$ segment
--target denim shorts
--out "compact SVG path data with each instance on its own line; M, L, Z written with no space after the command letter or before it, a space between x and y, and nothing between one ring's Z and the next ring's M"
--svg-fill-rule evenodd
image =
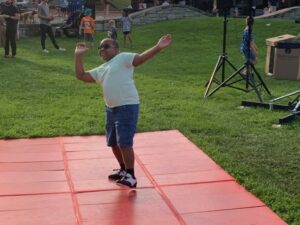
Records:
M112 147L114 146L118 146L123 148L128 147L133 147L133 138L136 131L138 119L139 109L139 104L135 104L133 105L127 105L110 108L106 106L106 135L107 145Z

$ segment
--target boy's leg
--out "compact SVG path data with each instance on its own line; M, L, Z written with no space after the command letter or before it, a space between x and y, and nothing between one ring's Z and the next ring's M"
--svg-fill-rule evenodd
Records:
M46 35L46 25L42 24L40 24L41 39L41 44L43 51L45 49L45 45Z
M52 29L51 26L47 26L47 33L50 38L53 45L56 49L59 49L58 43L57 45Z
M11 28L9 37L10 41L11 48L12 52L12 56L13 58L16 54L16 41L17 29L18 28L15 27Z
M8 57L9 55L9 50L10 41L9 37L10 39L10 34L8 28L6 30L5 47L5 57Z
M257 64L258 60L257 61L257 56L254 50L251 49L250 52L250 61L253 65Z
M116 132L117 142L122 154L123 160L125 164L126 171L126 175L121 180L117 181L117 185L123 185L127 186L131 188L136 187L137 183L134 172L134 159L133 142L134 135L136 131L139 111L139 104L135 105L128 105L122 106L119 110L116 115Z
M124 39L124 48L126 45L127 34L125 34L123 35Z
M120 169L116 169L115 172L114 172L107 177L111 180L119 180L123 178L126 174L125 166L121 152L120 148L117 146L113 146L112 149L114 155L118 162L120 166Z
M134 168L134 152L132 147L122 147L124 148L120 148L120 149L125 166L127 172L128 169L129 170L133 170ZM134 178L134 173L132 174L133 176Z
M133 47L133 43L130 32L128 35L128 39L130 43L131 47L132 49Z
M120 165L121 169L125 170L126 167L125 166L124 159L123 161L123 156L121 152L121 149L117 146L113 146L112 149L114 155Z
M106 133L106 137L107 145L110 146L111 146L113 153L118 162L120 166L120 169L117 169L116 172L114 172L108 176L109 179L114 180L118 180L120 179L126 174L125 169L125 165L124 163L122 154L120 149L117 145L116 130L114 122L113 110L107 107L106 110L106 123L105 127Z
M125 165L126 169L126 173L124 177L116 182L116 184L129 187L130 188L135 188L137 184L137 182L134 171L134 152L132 147L120 147L121 151Z
M89 34L84 34L85 44L86 42L86 44L89 48L93 46L93 35L88 33Z

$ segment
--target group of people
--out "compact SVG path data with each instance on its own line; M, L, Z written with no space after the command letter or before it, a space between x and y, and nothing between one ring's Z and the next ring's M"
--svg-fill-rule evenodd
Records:
M4 57L8 58L10 57L15 58L17 53L16 38L17 40L17 28L18 22L20 18L20 13L18 8L15 3L15 0L6 0L5 4L1 7L0 12L0 41L5 49ZM66 49L59 46L56 40L50 23L54 18L51 14L49 9L48 0L42 0L37 9L38 13L38 17L40 21L40 32L42 52L45 53L49 53L49 51L46 47L46 37L49 37L55 49L59 51L65 51ZM93 45L93 36L95 29L95 21L92 15L92 9L86 8L84 11L84 17L81 19L79 31L83 31L84 40L87 45ZM125 47L128 41L133 48L133 43L131 35L132 27L132 23L130 19L126 10L124 10L121 20L122 24L122 30L124 38L124 45ZM109 20L109 26L108 37L116 40L118 36L117 33L116 24L115 20Z
M268 3L268 12L271 13L277 11L279 9L285 8L288 7L288 0L269 0Z
M20 18L20 12L16 4L15 0L8 0L1 6L0 13L0 17L4 18L0 24L4 29L0 29L1 33L0 35L2 38L0 39L5 39L4 46L5 51L4 56L6 58L15 58L17 53L17 48L16 43L18 22ZM49 9L48 0L42 0L38 7L38 16L40 20L40 28L41 42L42 52L46 53L50 52L46 49L45 44L47 34L56 50L65 51L65 49L60 47L57 43L54 36L50 23L54 18L50 13Z
M88 8L84 10L84 15L81 20L79 29L80 35L83 31L84 41L87 46L93 46L93 40L94 40L93 36L95 28L95 21L92 16L91 13L91 9ZM132 49L133 47L133 43L131 35L132 27L132 22L128 15L128 12L125 10L123 10L123 14L121 18L122 26L122 30L124 38L124 47L126 47L127 42L129 42ZM109 23L109 29L107 33L108 38L110 38L114 40L117 40L118 36L118 34L115 20L111 19L113 20L109 20L108 25Z

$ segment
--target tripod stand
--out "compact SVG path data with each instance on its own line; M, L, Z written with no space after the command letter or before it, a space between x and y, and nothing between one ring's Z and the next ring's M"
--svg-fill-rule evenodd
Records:
M228 9L225 8L224 11L223 31L223 45L222 54L220 55L219 56L210 79L205 85L206 89L204 96L204 97L208 97L212 95L216 90L215 88L211 93L209 93L213 82L219 85L219 87L225 86L229 86L233 88L239 89L241 88L232 86L233 83L222 84L221 86L221 83L224 83L225 79L225 64L228 63L235 72L237 69L228 59L226 51L226 44L227 28L228 18L227 20ZM220 81L216 78L217 74L220 69L222 69L221 72L221 81Z
M223 48L223 52L222 56L220 56L216 66L210 80L207 84L207 88L204 97L208 97L212 95L222 87L226 87L227 86L231 87L247 92L254 90L258 97L261 103L263 101L262 97L258 89L259 86L262 86L269 95L271 95L270 91L258 72L255 68L250 58L251 54L251 48L250 48L252 33L253 17L253 1L251 0L249 2L249 21L252 21L252 22L248 24L247 53L247 59L243 66L237 69L227 60L226 51L226 47L224 47L226 44L226 27L224 24L224 34ZM229 62L229 63L235 71L233 74L226 79L224 77L224 69L225 67L224 62ZM216 73L221 66L222 64L222 83L215 79ZM242 88L236 87L231 84L233 84L244 80L246 83L246 87ZM209 93L209 90L213 81L217 83L218 85L214 90ZM238 80L232 80L238 75L240 76ZM245 70L247 74L242 74ZM226 21L226 12L224 17ZM259 81L257 84L257 78Z
M290 110L291 113L288 115L279 119L279 124L286 124L291 122L298 118L299 120L300 118L300 90L293 92L277 98L270 100L269 103L260 103L256 102L242 101L242 106L248 107L252 106L257 107L261 107L266 108L272 110ZM289 102L285 105L281 104L276 104L276 102L283 101L281 100L289 98L292 96L296 96L293 100Z

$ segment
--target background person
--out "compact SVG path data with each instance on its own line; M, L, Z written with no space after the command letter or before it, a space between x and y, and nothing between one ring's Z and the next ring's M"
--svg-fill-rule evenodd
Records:
M91 17L92 11L92 10L87 8L84 12L84 16L81 20L80 25L80 33L83 28L84 40L85 44L86 42L86 45L91 46L93 45L93 38L95 23L94 19Z
M252 64L257 64L258 60L257 56L258 54L258 49L255 43L253 36L253 29L254 19L249 17L247 17L246 20L246 26L243 32L242 38L241 49L245 59ZM248 74L247 68L247 66L244 71L241 72L245 75ZM250 33L250 26L251 28L251 36ZM250 50L248 46L248 45L250 44Z
M117 40L117 32L115 20L110 20L109 22L109 26L110 28L108 32L108 38L110 38L116 40Z
M5 53L4 57L8 58L9 56L10 48L11 46L11 58L15 58L17 51L16 40L17 36L17 32L18 22L20 18L19 10L18 9L15 4L15 0L7 0L2 6L0 11L2 15L5 15L6 24L5 41Z
M128 14L127 10L123 10L123 14L121 20L122 24L122 28L124 40L124 47L126 47L127 40L128 40L131 46L132 49L133 47L133 42L131 36L132 27L132 23L128 15Z
M94 0L84 0L84 9L90 9L91 11L91 16L95 21L96 17L96 1Z
M111 147L114 155L120 165L120 169L116 172L108 176L109 179L116 180L117 185L124 185L132 188L137 186L137 180L134 173L134 163L133 140L137 125L139 110L139 96L133 80L134 67L138 66L152 58L163 49L169 47L172 41L171 35L166 35L161 37L157 44L151 48L140 54L124 52L120 54L118 44L115 40L107 38L102 40L99 47L99 54L105 63L89 71L85 71L82 58L84 53L88 50L84 43L78 43L75 50L75 71L77 79L85 82L94 83L96 82L102 86L104 98L106 106L106 133L107 145Z
M66 17L67 16L68 2L67 0L59 0L59 13L62 17Z
M5 18L10 17L6 15L0 15L0 48L4 48L5 46L6 30L6 23Z
M269 0L269 12L271 13L276 11L277 10L278 0Z
M168 0L164 0L162 4L162 6L169 6L170 4Z
M155 6L159 6L160 3L159 0L153 0L153 5Z
M256 64L257 63L257 59L258 49L253 37L253 31L254 19L249 17L247 17L246 20L246 26L243 32L241 47L241 50L245 58L245 59L250 60L250 61L252 64ZM249 56L248 46L249 40L250 42L250 54ZM251 35L249 35L249 28L251 25Z
M51 22L54 18L54 17L50 15L48 0L42 0L40 4L38 6L38 16L40 20L40 24L41 40L42 51L45 53L49 53L45 46L46 35L48 35L53 45L57 50L61 51L65 51L65 49L59 47L55 39L52 28L50 24L50 20Z

